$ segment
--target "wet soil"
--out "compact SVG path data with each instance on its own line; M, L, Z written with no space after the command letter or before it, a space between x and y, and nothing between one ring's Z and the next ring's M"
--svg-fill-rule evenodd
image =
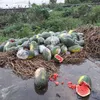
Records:
M70 65L72 64L66 65L61 65L59 71L59 75L58 82L64 82L64 84L63 85L55 86L56 85L52 82L50 82L49 81L48 86L45 90L41 91L37 91L34 86L34 78L32 78L27 80L23 80L19 77L17 76L9 69L0 68L0 100L100 100L100 61L97 61L94 63L88 60L85 61L85 62L79 65ZM70 81L71 81L76 84L78 79L81 75L89 75L92 81L92 89L91 94L90 96L86 98L82 98L78 96L77 95L74 90L69 89L67 86L67 82Z

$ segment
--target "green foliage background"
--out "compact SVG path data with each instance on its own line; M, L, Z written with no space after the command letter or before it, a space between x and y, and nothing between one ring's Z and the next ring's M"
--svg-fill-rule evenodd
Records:
M18 12L12 11L6 12L0 12L0 42L1 42L9 38L15 38L30 37L35 34L42 33L40 32L47 31L52 31L56 32L58 31L69 30L75 28L76 28L83 25L90 24L100 26L100 6L98 5L91 5L85 2L90 2L88 3L95 2L99 2L99 0L66 0L65 4L60 4L53 3L46 5L47 4L40 5L32 4L32 6L25 11L23 12ZM69 7L63 7L67 4L69 4L69 3L73 5ZM81 4L79 6L75 6L72 4L77 4L77 3ZM56 0L53 1L56 2Z

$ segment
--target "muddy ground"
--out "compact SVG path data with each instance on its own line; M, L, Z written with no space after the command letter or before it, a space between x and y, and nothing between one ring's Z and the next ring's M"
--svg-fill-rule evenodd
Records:
M55 86L55 84L51 82L48 83L48 85L47 89L43 92L44 91L36 91L34 85L34 78L29 79L27 80L23 80L19 77L17 76L9 69L0 68L0 100L100 100L100 61L97 61L94 63L89 60L86 60L85 62L79 65L70 65L72 64L66 65L61 65L59 69L59 75L60 77L58 79L59 82L64 82L64 85ZM67 86L67 82L70 81L71 81L76 84L78 79L81 75L89 75L91 77L92 81L92 91L90 97L86 98L81 98L78 96L77 95L74 90L69 89Z

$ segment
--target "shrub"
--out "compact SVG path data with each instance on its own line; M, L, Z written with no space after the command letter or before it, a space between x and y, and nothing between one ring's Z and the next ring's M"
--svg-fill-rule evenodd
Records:
M57 18L49 20L44 22L43 27L44 28L48 30L55 31L56 32L57 31L61 31L67 29L67 30L78 27L78 26L82 25L82 21L78 19L74 19L70 17L70 19L68 16L67 18L63 18L57 19L59 18L55 19Z

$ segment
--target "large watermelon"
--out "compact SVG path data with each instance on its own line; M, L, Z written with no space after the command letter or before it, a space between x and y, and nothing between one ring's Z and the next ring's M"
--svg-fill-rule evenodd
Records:
M48 76L47 72L45 68L40 68L42 67L38 68L35 72L34 79L34 84L37 89L42 89L46 87L48 83Z
M78 81L78 85L76 85L76 92L79 96L84 97L88 96L89 94L90 96L91 90L91 80L89 76L84 75L80 77Z
M66 35L65 36L60 38L61 42L68 47L70 47L74 45L75 45L75 43L73 39Z
M60 41L58 37L56 36L51 36L47 38L44 43L46 44L44 45L58 45L56 44L60 43Z
M51 56L51 51L47 48L46 47L43 51L43 55L44 59L48 61L51 60L52 54Z
M81 51L83 47L82 47L79 45L75 45L70 47L67 49L71 52L75 53L76 52L80 52Z
M52 55L59 54L60 54L61 50L59 46L56 46L51 50L52 54Z
M45 39L51 36L52 35L48 32L44 32L40 35Z

